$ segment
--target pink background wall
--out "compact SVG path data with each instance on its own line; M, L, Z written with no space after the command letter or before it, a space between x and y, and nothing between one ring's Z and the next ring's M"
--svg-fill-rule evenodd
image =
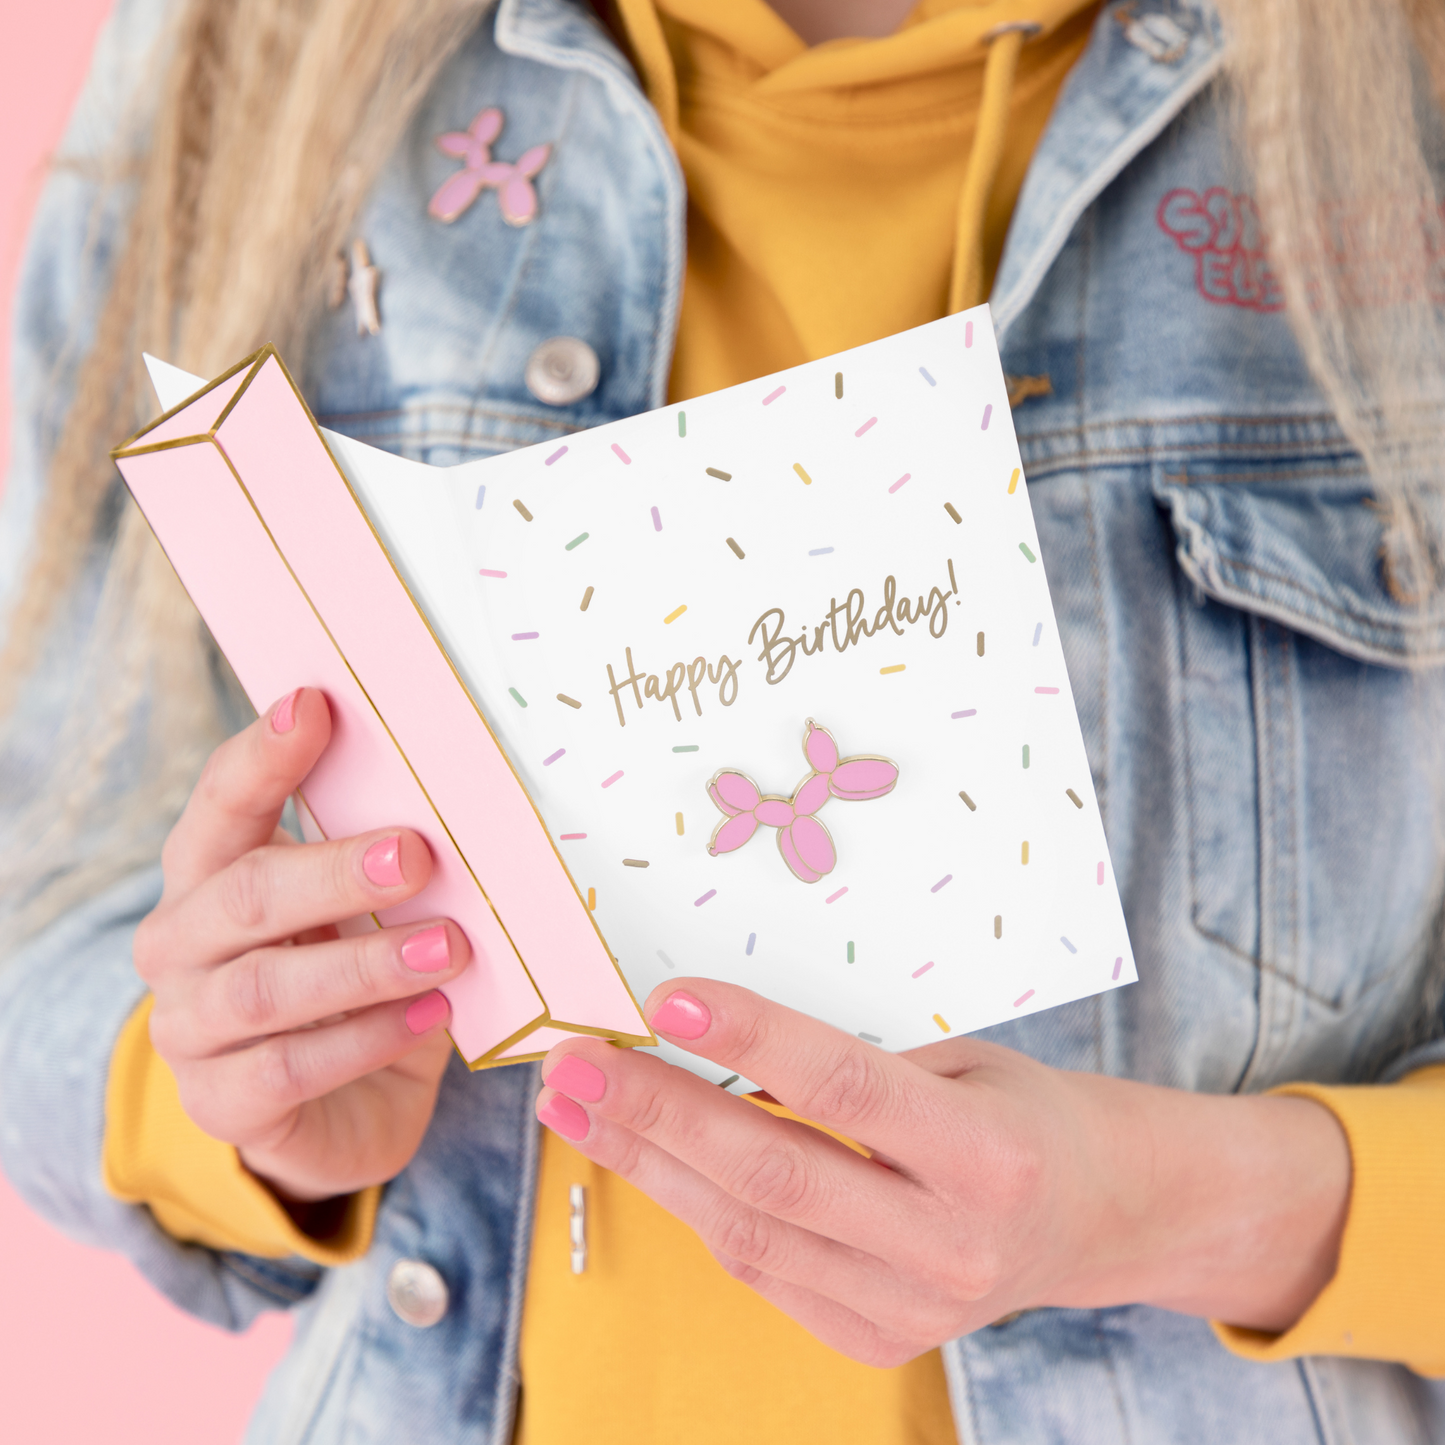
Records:
M104 1440L110 1445L228 1445L238 1439L267 1372L285 1348L290 1326L282 1315L268 1315L244 1337L231 1336L191 1320L154 1293L125 1261L73 1244L34 1216L0 1177L0 1438L68 1445ZM0 0L0 336L0 456L8 458L9 334L12 290L26 228L49 157L58 140L110 0L49 0L44 5Z

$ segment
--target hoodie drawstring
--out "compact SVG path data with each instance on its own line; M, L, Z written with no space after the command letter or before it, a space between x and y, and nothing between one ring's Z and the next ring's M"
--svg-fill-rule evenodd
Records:
M1009 112L1019 56L1025 42L1043 28L1035 22L1022 21L1000 25L983 37L989 46L984 72L978 121L959 198L956 222L956 237L948 304L949 315L986 301L983 252L986 209L1003 154Z

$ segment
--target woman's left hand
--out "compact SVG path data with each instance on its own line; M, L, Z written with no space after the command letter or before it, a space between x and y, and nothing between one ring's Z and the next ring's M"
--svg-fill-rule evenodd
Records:
M869 1147L871 1160L808 1125L777 1117L651 1055L580 1037L561 1043L546 1057L538 1117L596 1163L624 1177L696 1231L723 1266L837 1350L868 1364L891 1366L1021 1308L1147 1302L1270 1331L1291 1325L1333 1273L1349 1192L1350 1160L1343 1134L1330 1112L1303 1098L1208 1096L1050 1068L1014 1051L961 1036L896 1056L736 986L694 978L656 991L644 1009L655 1031L668 1041L755 1081L788 1110Z

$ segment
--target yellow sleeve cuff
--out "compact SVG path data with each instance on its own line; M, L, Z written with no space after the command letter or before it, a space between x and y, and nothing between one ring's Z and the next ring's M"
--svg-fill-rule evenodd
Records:
M108 1075L102 1165L105 1188L121 1202L146 1204L164 1230L179 1241L271 1258L301 1256L323 1266L344 1265L362 1256L370 1246L380 1197L379 1186L353 1194L335 1231L322 1240L303 1233L271 1191L242 1164L236 1149L207 1135L184 1113L175 1076L150 1044L149 1023L153 1000L149 994L125 1023L113 1052Z
M1343 1087L1291 1084L1271 1092L1313 1099L1334 1113L1347 1136L1352 1162L1351 1194L1336 1273L1293 1328L1277 1335L1214 1323L1216 1335L1232 1352L1255 1361L1272 1362L1315 1353L1401 1362L1425 1376L1445 1376L1445 1065L1417 1071L1395 1085Z

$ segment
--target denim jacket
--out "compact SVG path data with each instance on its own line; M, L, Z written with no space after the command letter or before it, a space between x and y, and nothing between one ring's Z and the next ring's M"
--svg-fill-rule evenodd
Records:
M1294 343L1215 86L1224 51L1217 17L1196 0L1129 0L1106 7L1040 142L1014 216L992 302L1006 370L1020 381L1015 417L1051 590L1139 968L1139 984L997 1027L989 1037L1052 1064L1204 1091L1258 1090L1289 1079L1381 1082L1445 1053L1420 1005L1442 888L1441 817L1425 773L1445 651L1445 596L1408 605L1369 485ZM683 271L685 192L675 157L626 60L574 0L502 0L442 73L374 189L358 227L382 273L382 332L360 337L348 309L325 321L309 401L325 425L440 466L657 407L664 400ZM446 1074L434 1122L414 1162L388 1187L368 1257L330 1271L176 1244L140 1209L111 1200L99 1181L104 1087L113 1039L142 992L129 958L133 928L159 895L156 871L128 879L50 928L0 969L0 1163L32 1205L79 1238L125 1252L170 1299L212 1322L241 1329L262 1309L291 1308L296 1342L268 1385L249 1437L266 1445L475 1441L506 1445L512 1429L536 1167L535 1066ZM944 1346L957 1434L967 1445L1065 1445L1445 1442L1445 1390L1391 1364L1321 1358L1261 1366L1229 1355L1202 1321L1144 1307L1033 1311ZM35 226L18 316L16 446L0 528L0 590L26 544L76 340L105 283L125 198L87 246L91 181L77 168L51 180ZM490 196L447 227L427 218L427 199L454 166L431 143L487 105L505 111L500 159L550 140L534 225L507 227ZM105 143L165 0L121 0L66 146L82 156ZM523 382L532 349L557 334L584 339L601 359L597 389L568 406L540 403ZM447 1283L449 1307L432 1328L409 1327L387 1305L386 1278L401 1259L429 1262ZM51 722L38 702L28 747L43 748ZM0 778L24 778L24 738Z

